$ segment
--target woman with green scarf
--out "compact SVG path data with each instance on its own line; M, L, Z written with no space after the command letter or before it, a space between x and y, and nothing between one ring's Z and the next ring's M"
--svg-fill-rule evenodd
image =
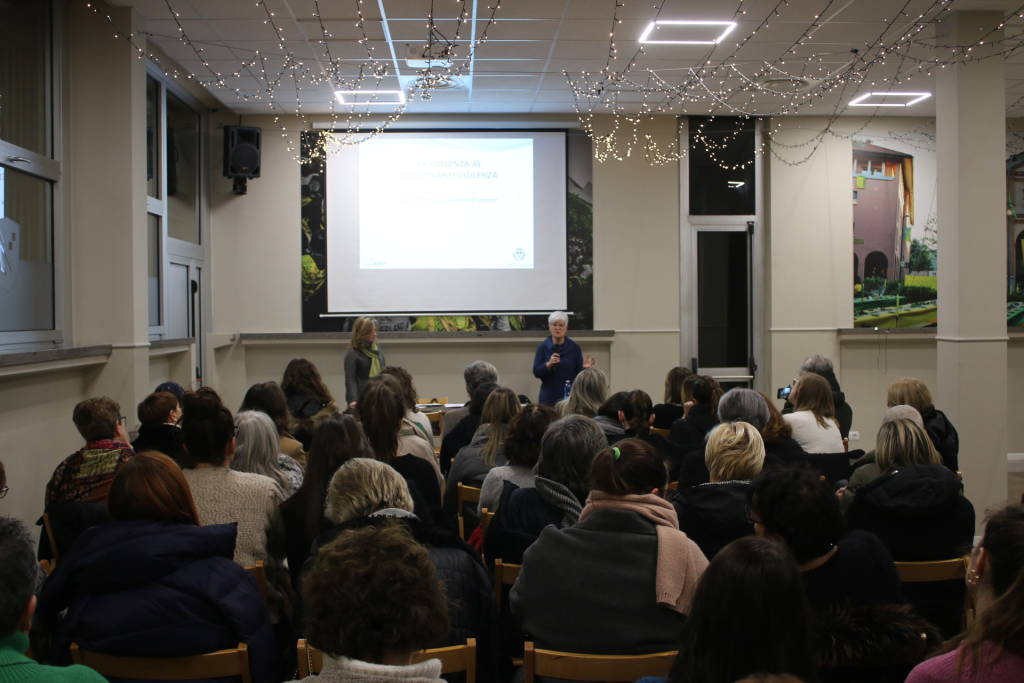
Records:
M351 348L347 351L344 361L346 396L346 402L350 408L354 406L363 387L369 378L379 375L385 365L385 361L377 343L377 329L375 320L368 317L360 317L353 323L351 342Z

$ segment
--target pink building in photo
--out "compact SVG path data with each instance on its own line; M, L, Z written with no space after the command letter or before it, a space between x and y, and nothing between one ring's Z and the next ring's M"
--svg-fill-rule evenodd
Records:
M887 280L899 280L909 255L910 241L910 229L913 224L913 156L864 142L855 141L853 145L854 263L855 282L861 282L868 277L881 277Z

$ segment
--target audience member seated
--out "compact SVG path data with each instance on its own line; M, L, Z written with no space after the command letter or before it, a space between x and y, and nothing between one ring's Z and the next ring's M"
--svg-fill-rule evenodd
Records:
M322 380L319 372L315 365L306 359L300 358L291 360L284 371L281 386L291 418L289 431L301 442L304 450L308 450L316 427L322 421L339 412L337 405L330 391Z
M798 567L784 547L767 539L750 537L734 541L728 545L713 559L701 578L689 617L684 625L678 655L667 678L668 683L714 683L739 681L745 677L766 672L796 675L799 679L788 677L783 680L817 680L817 668L814 655L813 616L802 586ZM660 683L667 679L645 678L639 683Z
M664 437L651 431L651 425L654 421L653 404L651 397L644 391L637 389L629 392L628 398L619 414L620 423L625 427L625 438L637 438L647 443L663 457L671 470L673 464L678 463L682 456L674 445Z
M241 472L247 472L264 475L274 480L281 488L284 500L288 498L301 486L303 479L303 471L300 465L291 457L279 452L279 439L277 431L270 417L261 411L244 411L237 414L235 418L236 448L235 455L231 462L232 469Z
M792 437L807 454L826 454L844 452L843 438L836 420L833 395L827 380L817 374L804 372L794 383L789 399L794 407L794 412L782 415L792 429Z
M169 392L159 392L148 395L137 407L137 415L140 425L137 437L132 443L133 450L137 452L151 450L163 453L180 463L183 456L183 444L181 431L178 423L182 415L179 399Z
M873 449L853 462L853 472L846 487L840 491L842 505L846 508L852 503L857 492L864 486L873 481L883 473L876 460L876 451ZM883 415L882 424L902 419L912 421L924 434L924 424L919 412L910 405L897 405L888 407ZM926 439L927 445L922 449L928 451L928 455L920 459L921 463L941 461L941 457L934 448L929 439Z
M239 411L255 410L263 412L269 415L275 426L279 439L279 452L293 458L304 468L306 467L306 453L301 443L290 434L290 423L286 397L277 382L269 381L252 385L246 393Z
M520 573L510 593L510 607L527 636L543 648L575 652L610 654L633 654L674 649L685 614L689 614L698 582L708 562L696 544L678 529L677 512L662 496L668 481L665 460L650 445L638 439L626 439L596 454L590 469L591 492L576 524L562 528L548 526L525 552Z
M447 508L453 515L456 509L456 499L457 485L461 483L468 486L480 487L488 472L494 467L506 464L505 449L504 443L510 420L522 410L517 395L510 388L498 387L489 396L484 405L480 423L470 443L459 451L448 474L445 498Z
M575 414L591 417L595 417L601 404L606 400L609 384L607 377L603 371L596 367L589 367L580 371L572 383L569 397L558 402L555 407L560 417Z
M944 465L953 472L958 471L958 459L959 441L956 429L943 412L935 408L930 392L924 383L914 378L902 378L890 385L887 392L887 404L891 406L905 404L916 408L921 415L925 428L935 447L941 456Z
M685 413L685 417L675 420L672 425L669 439L685 454L695 451L703 451L705 438L708 432L719 422L717 414L719 401L723 394L723 390L717 381L709 376L697 376L693 383L693 404Z
M293 496L282 503L279 509L281 518L281 538L275 538L271 554L286 556L294 587L299 588L302 567L308 556L313 542L324 526L323 515L328 486L336 470L351 458L371 457L369 446L357 421L350 415L335 415L320 424L314 435L309 455L307 469L301 486Z
M185 393L185 389L179 384L173 381L167 381L160 384L154 389L153 393L158 393L165 392L173 394L178 401L181 401Z
M520 563L526 548L530 546L545 527L552 524L559 529L576 523L589 491L588 482L591 462L596 454L608 445L605 436L594 419L576 415L559 419L549 426L541 441L541 455L536 467L537 475L533 488L520 488L509 482L504 482L498 510L487 531L484 544L485 555L491 560L501 558L507 563Z
M450 472L451 465L458 452L464 447L469 445L480 423L484 405L491 392L499 386L492 382L484 382L476 386L472 399L468 405L468 413L443 437L440 453L440 466L445 475ZM446 424L448 419L446 414Z
M926 561L962 557L970 548L973 540L975 517L973 505L961 494L960 480L944 466L925 432L911 420L898 419L883 424L879 431L875 453L877 465L883 474L861 488L847 511L847 523L850 528L870 531L880 538L896 561ZM904 584L904 593L920 614L931 620L945 634L951 636L960 631L963 612L964 586L960 580L935 584Z
M801 366L800 373L811 373L826 379L832 393L835 416L842 438L848 438L849 432L852 425L853 415L852 408L846 403L844 394L841 390L831 360L817 354L806 359ZM785 404L783 413L788 414L794 411L793 397L791 395Z
M680 529L696 542L707 557L712 558L727 544L736 539L753 534L753 528L747 514L747 503L751 480L761 473L765 460L765 452L761 436L754 426L742 421L720 423L710 432L706 446L706 461L711 481L688 489L681 489L672 501L678 515Z
M773 463L789 466L799 466L807 463L807 454L792 437L792 429L772 400L764 394L759 394L768 410L769 415L767 424L760 430L765 444L766 456L769 466L774 466Z
M162 453L142 452L121 469L112 486L108 505L113 521L89 530L59 563L40 593L37 627L53 641L47 660L66 663L72 641L85 650L122 656L179 657L235 647L240 641L248 644L254 681L279 681L277 651L266 607L252 576L232 561L236 529L234 524L201 525L188 486L178 465Z
M403 433L407 432L409 436L417 436L425 440L432 450L434 446L433 428L429 418L417 409L417 394L412 377L404 368L396 366L387 366L382 369L382 374L389 374L399 381L402 389L406 412L403 422Z
M610 395L598 408L597 415L593 418L606 437L606 446L625 438L625 428L622 424L619 415L625 408L629 398L629 392L621 391Z
M495 467L490 470L484 480L477 512L485 508L494 513L498 509L504 481L508 481L519 488L528 488L533 486L536 475L534 469L540 455L541 442L546 429L557 417L555 410L548 406L532 404L522 408L510 421L504 444L504 452L507 464Z
M73 413L74 424L86 442L83 448L64 459L56 468L45 490L45 509L58 548L51 548L45 529L41 536L39 558L52 558L70 548L76 538L89 527L108 520L105 503L113 480L118 470L135 455L125 429L125 419L120 414L120 405L108 397L89 398L77 404Z
M383 463L372 459L356 458L348 461L338 469L331 481L326 502L325 515L330 525L317 538L317 547L323 548L337 539L345 545L349 530L370 527L404 527L414 540L426 547L431 561L444 587L450 628L426 646L435 647L462 644L470 637L477 638L479 655L478 676L488 681L494 645L493 595L489 576L476 553L455 535L422 522L412 511L413 505L406 483L398 473Z
M323 668L319 676L311 675L303 680L309 683L441 683L441 661L432 659L416 664L410 664L414 653L431 646L448 631L448 619L443 588L425 549L411 538L406 530L398 526L350 531L323 549L305 584L305 602L309 607L307 636L310 644L324 652Z
M964 633L946 644L946 652L917 666L906 679L906 683L1009 683L1024 680L1024 539L1024 507L1014 505L996 513L989 519L980 545L972 551L967 581L976 612L974 621Z
M39 566L36 562L34 548L27 529L19 521L5 517L0 517L0 576L0 658L0 680L13 682L52 683L105 683L106 679L91 669L80 665L65 667L44 666L28 656L29 644L28 633L37 604L36 593Z
M664 403L654 406L655 419L652 426L659 429L670 429L672 424L675 420L680 419L684 416L684 405L692 399L692 395L686 393L685 380L694 374L692 370L687 367L678 366L671 369L666 376L664 395Z
M234 548L234 560L244 568L266 559L266 532L270 516L282 500L282 490L275 481L263 475L231 470L230 464L235 454L234 422L230 413L213 390L202 388L184 395L182 427L186 451L184 475L189 484L201 525L238 523L237 538Z
M375 458L391 466L400 473L407 482L416 507L416 514L427 523L437 523L441 518L441 490L435 468L426 459L399 450L400 442L398 435L406 410L400 383L391 375L379 375L369 379L363 387L356 408L363 429Z
M444 430L442 436L447 437L448 433L452 431L461 420L469 414L475 392L478 387L484 384L498 384L498 373L493 364L482 360L476 360L465 366L463 373L466 391L469 400L463 407L446 410L444 418ZM480 409L476 412L479 416Z

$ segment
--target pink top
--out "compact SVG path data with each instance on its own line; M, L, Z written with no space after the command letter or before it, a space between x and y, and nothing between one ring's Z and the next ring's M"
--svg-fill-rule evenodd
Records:
M979 675L971 665L965 665L962 672L958 672L958 664L961 648L948 653L926 660L913 669L907 678L905 683L1018 683L1024 680L1024 657L1010 652L1002 652L993 664L984 668ZM986 644L981 655L987 659L992 652L992 646Z

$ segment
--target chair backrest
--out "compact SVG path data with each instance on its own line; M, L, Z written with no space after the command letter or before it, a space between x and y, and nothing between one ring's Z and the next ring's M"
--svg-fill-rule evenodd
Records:
M268 594L268 584L266 575L264 561L256 561L256 564L245 568L253 577L256 581L257 587L265 603L267 602Z
M579 681L597 681L611 683L633 681L648 676L666 677L679 651L670 651L641 655L601 655L572 653L537 649L531 641L524 644L524 683L535 683L536 676L540 676Z
M670 434L671 429L652 427L650 429L651 433L661 436L665 438L668 438Z
M420 397L417 398L417 404L422 405L443 405L449 402L449 396L440 396L438 397L432 397L428 398Z
M465 528L464 507L465 504L474 504L479 502L482 489L457 483L457 513L458 533L461 540L465 541L467 537Z
M70 647L72 662L87 666L108 678L126 678L140 680L167 681L188 681L196 679L239 677L243 683L252 683L246 644L241 643L235 648L191 656L166 658L107 655L80 649L74 642Z
M412 663L416 663L431 659L440 659L442 664L442 674L465 672L466 676L466 683L475 683L476 665L476 638L468 638L465 644L461 645L423 650L413 655ZM307 639L300 639L297 646L298 664L298 675L300 679L321 672L323 667L323 652L308 643Z
M513 585L518 577L522 567L521 564L504 563L502 559L496 559L494 565L494 586L496 605L499 612L502 606L504 587Z
M496 514L496 513L489 510L489 509L485 507L481 508L480 525L483 533L486 534L487 529L492 521Z
M851 462L865 454L861 449L849 453L845 451L836 453L822 454L808 454L807 461L813 469L817 471L833 484L845 479L849 479L852 473Z
M42 517L44 529L48 540L51 554L51 568L55 568L56 564L59 559L59 549L50 518L49 514L44 512Z
M915 583L963 580L966 575L969 557L965 556L962 557L944 560L921 562L895 562L901 581L907 583Z

